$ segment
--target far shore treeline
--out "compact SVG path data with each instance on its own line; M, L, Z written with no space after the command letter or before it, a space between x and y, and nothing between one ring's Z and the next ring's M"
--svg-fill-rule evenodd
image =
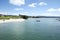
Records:
M8 15L0 14L0 19L19 19L24 18L22 19L34 18L60 18L60 16L30 16L24 15L18 14L20 15Z

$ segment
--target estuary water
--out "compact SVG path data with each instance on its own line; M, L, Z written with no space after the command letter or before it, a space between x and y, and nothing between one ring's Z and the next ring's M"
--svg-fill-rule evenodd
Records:
M30 18L22 22L14 22L4 23L0 23L0 40L60 40L60 21L56 20L58 18L36 18L32 19L34 18ZM41 20L39 22L36 20Z

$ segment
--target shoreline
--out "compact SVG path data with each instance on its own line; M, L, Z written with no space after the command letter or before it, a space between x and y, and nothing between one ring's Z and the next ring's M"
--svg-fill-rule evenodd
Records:
M0 23L4 23L11 22L23 22L25 20L23 19L11 19L7 20L0 20Z

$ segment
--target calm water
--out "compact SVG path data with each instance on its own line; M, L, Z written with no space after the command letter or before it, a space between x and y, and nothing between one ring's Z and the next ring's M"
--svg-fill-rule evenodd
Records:
M56 18L41 18L39 19L28 19L23 22L16 22L4 23L0 24L0 40L60 40L60 21L56 20ZM36 22L36 20L40 20L40 22Z

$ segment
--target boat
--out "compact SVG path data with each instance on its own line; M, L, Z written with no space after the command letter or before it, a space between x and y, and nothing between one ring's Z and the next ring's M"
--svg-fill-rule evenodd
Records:
M60 21L59 19L58 21Z
M36 22L40 22L40 20L36 20Z

